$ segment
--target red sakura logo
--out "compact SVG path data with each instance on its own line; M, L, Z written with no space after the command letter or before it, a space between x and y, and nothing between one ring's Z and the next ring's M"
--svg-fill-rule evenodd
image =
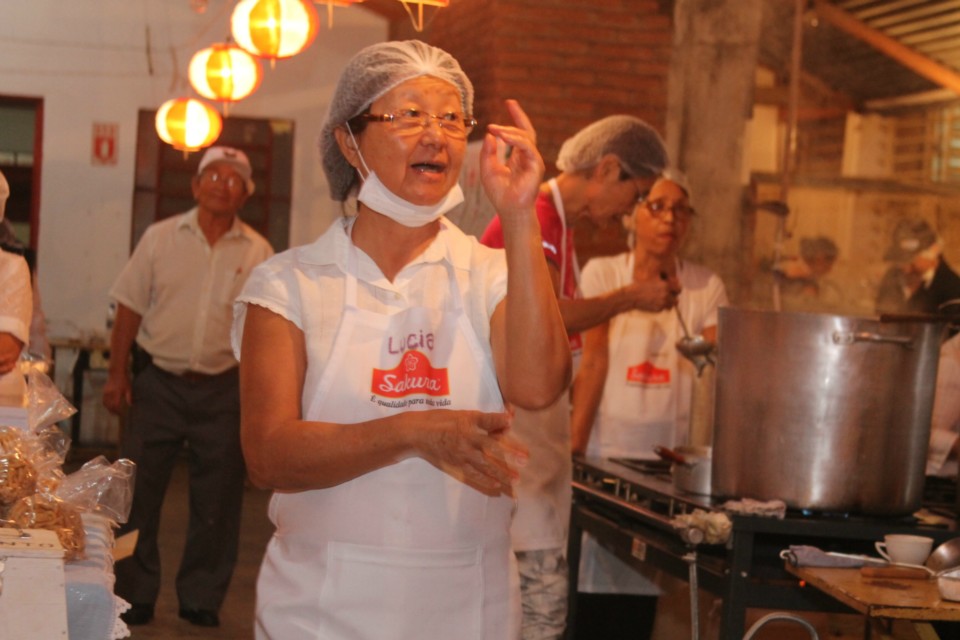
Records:
M670 373L669 369L662 369L658 368L648 361L627 369L627 382L635 384L660 385L670 383Z
M444 368L436 369L432 366L427 356L419 351L412 350L406 352L395 369L384 370L374 368L373 373L371 391L375 394L386 397L397 398L415 394L424 394L432 396L445 396L449 394L448 370Z

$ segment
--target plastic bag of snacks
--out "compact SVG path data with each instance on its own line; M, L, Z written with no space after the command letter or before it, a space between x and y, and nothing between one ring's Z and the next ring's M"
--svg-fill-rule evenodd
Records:
M0 516L11 505L22 498L31 495L36 491L38 474L36 467L30 459L25 440L25 432L15 427L0 426Z
M69 561L84 557L85 533L79 509L50 494L34 494L20 499L9 508L6 519L17 527L24 529L44 529L54 531L65 550L65 560Z
M86 463L78 470L64 478L56 492L56 496L86 512L100 513L118 524L126 522L131 508L136 466L132 461L122 458L111 464L104 456L97 456Z

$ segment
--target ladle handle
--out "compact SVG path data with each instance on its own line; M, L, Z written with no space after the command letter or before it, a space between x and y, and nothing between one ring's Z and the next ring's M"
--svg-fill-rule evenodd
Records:
M678 303L675 307L676 314L681 326L683 333L684 337L689 339L691 337L684 319L679 307Z
M660 445L654 446L654 452L663 459L682 465L687 465L688 463L687 459L683 456L675 451L667 447Z
M945 314L937 314L915 313L910 314L898 313L886 313L879 316L880 322L918 322L943 323L957 319Z

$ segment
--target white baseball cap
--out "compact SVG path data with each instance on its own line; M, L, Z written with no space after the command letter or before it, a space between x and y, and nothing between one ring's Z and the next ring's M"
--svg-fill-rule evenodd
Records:
M252 179L252 169L247 155L242 151L235 148L223 146L215 146L209 148L204 154L198 166L197 175L201 174L210 164L217 162L229 164L246 182L247 191L247 195L253 194L254 190L254 183Z

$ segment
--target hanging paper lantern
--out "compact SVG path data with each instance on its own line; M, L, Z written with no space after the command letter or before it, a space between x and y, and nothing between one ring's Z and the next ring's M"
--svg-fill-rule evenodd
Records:
M220 43L199 51L191 59L188 75L191 85L203 97L224 102L235 102L248 96L259 87L262 77L262 71L258 60L244 49L229 43Z
M222 118L216 110L202 101L190 98L180 98L167 101L158 109L155 122L157 133L163 141L184 152L192 152L211 145L220 135L222 128Z
M287 58L297 54L311 44L316 35L319 23L317 12L312 4L303 0L240 0L234 9L231 19L231 26L233 38L242 48L257 56L273 60Z

